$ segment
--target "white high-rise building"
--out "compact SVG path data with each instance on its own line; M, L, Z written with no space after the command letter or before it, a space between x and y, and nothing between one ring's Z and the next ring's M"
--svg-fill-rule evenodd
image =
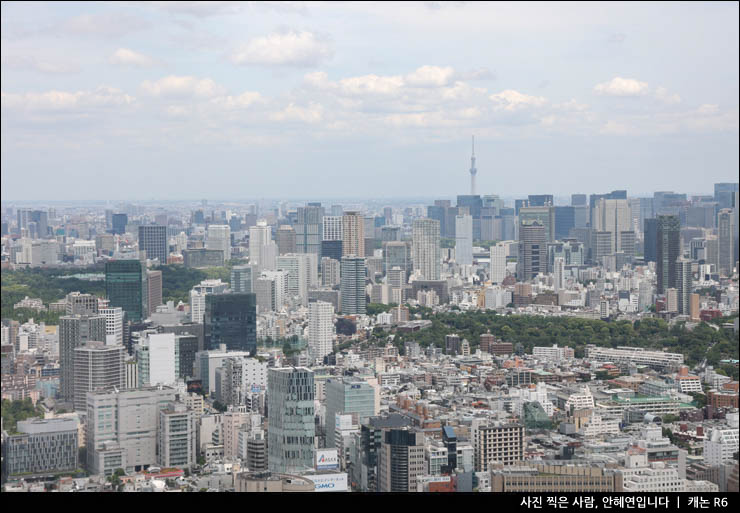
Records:
M456 235L455 260L458 265L472 265L473 261L472 247L473 245L473 223L472 216L468 215L458 215L456 218Z
M277 260L279 253L279 249L276 243L270 242L259 247L259 269L266 271L275 271L277 268Z
M308 254L298 254L294 253L277 257L277 269L288 272L286 286L287 296L290 298L299 297L301 304L306 304L308 296L308 291L310 284L311 259Z
M272 241L271 231L271 227L267 225L266 221L260 219L255 226L249 227L249 253L250 263L260 264L260 247L266 245Z
M309 346L311 354L314 358L323 359L324 356L331 353L333 348L334 330L333 317L334 311L332 303L317 301L309 304Z
M106 336L106 345L123 345L123 309L120 307L115 307L113 308L103 308L99 309L99 314L105 316Z
M418 219L413 222L412 235L412 262L414 271L419 271L423 278L427 280L439 280L441 272L440 245L440 226L439 221L431 219Z
M288 271L264 271L261 276L256 281L256 297L258 313L270 311L280 311L286 302L287 291Z
M224 283L219 279L213 279L209 280L203 280L200 284L195 286L190 292L190 312L191 322L198 323L202 323L205 310L205 296L208 294L219 294L224 292L228 287L228 283Z
M723 429L717 428L712 429L704 441L703 453L705 465L713 466L722 465L722 463L731 462L735 453L738 452L739 443L738 432L739 434L738 426L733 428L727 428Z
M342 216L323 216L323 241L332 241L343 240L342 220Z
M610 232L612 252L618 252L623 251L631 253L634 249L623 243L623 233L628 232L633 233L632 220L632 214L628 200L624 199L606 199L602 198L594 205L592 224L594 230L598 232ZM634 243L634 235L632 238L632 246Z
M506 247L500 243L490 247L490 278L493 284L498 284L502 283L506 276Z
M177 381L177 361L175 333L164 333L162 334L149 334L137 348L136 352L138 361L140 386L171 385Z
M560 257L556 257L554 260L554 270L553 268L554 286L556 292L564 288L564 284L565 280L564 276L565 272L565 262L564 258Z
M208 249L219 250L223 252L224 256L224 262L228 261L231 257L231 248L230 227L227 225L210 225L208 228L207 247Z

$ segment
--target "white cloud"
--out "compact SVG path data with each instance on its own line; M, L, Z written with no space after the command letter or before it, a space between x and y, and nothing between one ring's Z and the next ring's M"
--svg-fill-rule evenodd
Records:
M405 81L409 86L424 87L439 87L447 85L450 83L455 73L453 67L442 67L426 65L419 68L405 77Z
M491 95L489 98L494 102L496 110L501 110L512 111L532 107L542 107L547 101L544 97L540 97L527 95L514 90L505 90L500 93Z
M333 49L329 41L309 31L287 31L279 32L252 39L232 53L231 59L234 63L246 65L305 66L313 66L332 57Z
M320 104L312 103L307 107L299 106L291 103L283 109L270 115L270 119L274 121L299 121L307 123L316 123L321 121L323 117L323 108Z
M224 89L209 78L200 79L190 76L168 76L154 82L146 81L141 84L142 90L148 94L154 96L183 97L194 97L211 98L223 93Z
M140 31L148 28L152 25L147 21L141 18L123 13L90 14L82 15L70 18L56 25L44 30L56 34L70 35L77 36L81 35L92 36L99 36L107 38L115 38L123 36L133 32Z
M647 83L634 79L615 77L611 81L598 84L594 87L594 91L599 94L614 96L641 96L647 93L649 88Z
M247 108L257 103L263 103L266 101L259 92L244 91L246 92L236 96L224 96L213 98L211 101L212 104L223 107L227 109Z
M54 90L41 93L30 93L18 94L2 92L2 107L10 109L20 109L34 111L62 111L114 106L130 105L135 102L135 98L124 93L119 89L107 87L100 87L92 91L67 92Z
M118 48L110 58L110 63L118 65L140 67L150 67L156 64L156 60L143 54L134 51L127 48Z
M669 104L676 104L682 102L680 97L677 93L672 94L664 87L658 87L654 94L656 98L662 102Z

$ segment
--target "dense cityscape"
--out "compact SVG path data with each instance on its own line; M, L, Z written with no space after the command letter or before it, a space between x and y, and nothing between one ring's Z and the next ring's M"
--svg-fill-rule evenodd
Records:
M466 129L454 137L464 158L444 174L454 175L454 190L439 182L435 195L389 185L387 196L368 192L374 176L350 174L342 183L306 172L305 185L318 179L328 194L282 194L221 179L218 171L201 170L198 182L171 172L172 191L132 178L130 190L111 184L104 196L80 184L106 187L108 169L85 179L66 173L81 195L41 192L47 183L2 188L0 265L1 269L2 491L13 492L412 492L638 494L683 492L699 497L739 491L739 192L736 164L691 174L691 189L666 169L657 171L662 190L630 180L590 178L579 188L557 182L565 170L553 170L551 180L520 176L522 194L498 184L498 177L515 175L491 158L506 148L492 133ZM15 118L21 96L12 94L3 78L3 128L26 129ZM11 158L19 150L3 135L3 183L25 173ZM509 89L489 99L516 105L531 101ZM248 167L243 180L260 180L274 171ZM435 175L412 179L422 187L435 187ZM29 126L44 118L25 105ZM18 68L3 49L3 71ZM35 159L24 153L31 174ZM179 200L177 186L190 188ZM616 77L608 88L624 84Z

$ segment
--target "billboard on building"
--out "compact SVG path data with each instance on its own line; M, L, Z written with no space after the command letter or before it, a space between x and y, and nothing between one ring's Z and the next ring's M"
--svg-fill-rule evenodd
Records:
M338 453L337 449L321 449L316 451L316 464L315 466L317 470L339 470L339 464Z
M316 492L344 492L348 491L348 478L347 473L331 473L329 474L316 474L303 476L314 482Z

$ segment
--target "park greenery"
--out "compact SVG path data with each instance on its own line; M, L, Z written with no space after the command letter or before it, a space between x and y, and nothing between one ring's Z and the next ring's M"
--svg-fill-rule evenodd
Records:
M30 398L22 400L12 400L2 399L2 415L3 427L10 433L16 433L17 422L25 420L29 418L36 417L43 418L43 409L39 406L34 406Z
M738 369L732 365L720 365L720 359L738 359L737 335L730 330L716 329L703 321L689 331L683 322L670 326L665 320L657 318L646 318L633 323L627 320L610 322L572 317L556 317L517 315L500 315L490 310L456 311L436 313L427 308L412 308L411 313L432 321L432 326L413 333L396 333L393 342L400 349L405 341L417 341L423 348L432 345L443 349L446 335L455 334L469 341L473 352L480 345L480 334L491 333L498 339L521 347L525 352L531 353L534 346L566 346L574 348L576 357L584 357L586 344L613 348L624 346L683 353L687 364L692 366L702 362L706 358L708 364L719 368L737 380ZM388 338L386 333L373 333L369 339L384 344ZM724 322L730 322L731 318L725 318Z
M50 268L30 268L15 270L4 270L1 275L2 292L2 319L15 319L23 324L31 317L37 322L44 322L50 325L57 324L59 316L65 313L36 311L31 309L13 309L14 305L25 298L40 298L45 305L63 299L68 293L76 291L92 294L101 297L106 297L105 280L92 281L73 277L82 274L99 274L104 272L104 265L98 264L83 269L77 268L70 269ZM181 265L167 265L157 268L162 271L163 301L185 302L189 301L189 291L204 279L218 279L229 282L231 267L240 262L233 260L227 262L226 266L201 269L187 268Z

